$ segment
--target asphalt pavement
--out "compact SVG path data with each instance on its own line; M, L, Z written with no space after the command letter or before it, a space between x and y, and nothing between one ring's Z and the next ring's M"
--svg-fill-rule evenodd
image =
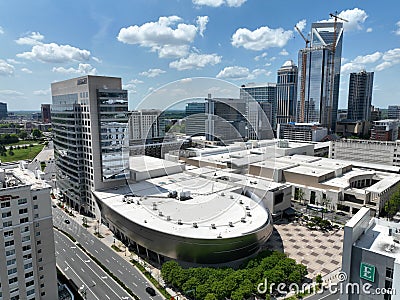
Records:
M112 249L91 233L74 219L68 215L59 208L53 208L53 224L71 235L81 244L86 251L95 257L111 272L127 286L137 296L142 300L149 299L160 300L164 298L146 277L128 261L119 255ZM149 286L153 287L157 293L153 298L144 290ZM94 283L90 280L84 283L89 286ZM61 264L62 258L57 257L57 264ZM69 225L64 221L69 220Z
M84 299L90 300L115 299L134 299L121 287L103 270L95 263L74 243L66 236L58 231L54 229L55 244L57 264L60 270L78 286L80 292Z

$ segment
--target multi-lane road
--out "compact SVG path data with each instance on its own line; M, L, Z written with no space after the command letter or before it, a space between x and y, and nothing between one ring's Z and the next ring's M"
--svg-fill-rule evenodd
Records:
M118 255L115 251L100 241L72 218L68 216L58 208L53 208L53 221L54 225L68 233L75 238L77 242L81 244L86 251L95 257L111 272L117 277L137 296L141 299L151 299L160 300L165 298L156 290L157 294L153 298L145 291L145 288L152 285L133 265L123 258ZM56 261L58 265L68 277L77 282L77 287L82 287L81 282L84 282L82 292L86 287L94 286L86 291L87 299L108 299L102 295L107 295L112 299L132 299L127 292L121 293L117 290L112 295L108 294L111 285L106 286L112 279L104 272L97 272L100 276L99 284L87 274L88 270L83 269L83 265L93 267L94 262L84 263L90 259L86 255L84 258L79 254L83 261L77 256L79 248L70 248L67 250L64 243L66 237L55 229L55 237L57 253ZM103 297L95 298L92 294L104 287L104 289L100 294ZM66 218L71 222L69 224L65 223ZM69 273L65 272L66 267L71 272ZM107 275L107 279L101 278ZM96 277L91 270L91 274ZM75 274L70 277L70 273ZM93 298L88 298L90 294ZM60 236L65 237L61 240ZM96 284L95 286L93 280Z
M55 245L57 261L58 266L66 276L72 280L79 288L80 293L84 296L84 299L92 300L113 299L132 299L132 297L111 278L109 278L108 274L96 264L92 262L90 258L65 235L56 230L54 231L55 239Z

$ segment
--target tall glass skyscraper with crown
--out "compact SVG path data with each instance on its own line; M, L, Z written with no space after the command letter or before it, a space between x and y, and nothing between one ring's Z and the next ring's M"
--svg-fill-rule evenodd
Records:
M310 47L299 50L299 69L297 115L297 122L319 122L323 127L327 127L329 131L335 131L337 117L340 75L342 47L343 33L343 23L337 22L335 27L335 22L321 22L312 24L311 33L311 42Z

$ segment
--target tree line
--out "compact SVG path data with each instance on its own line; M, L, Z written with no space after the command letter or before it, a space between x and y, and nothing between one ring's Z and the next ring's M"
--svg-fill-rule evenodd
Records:
M172 260L163 264L161 271L162 276L165 282L170 285L183 294L192 299L198 299L211 300L224 299L241 300L246 299L252 295L259 294L256 287L261 283L268 282L266 291L276 293L276 288L279 283L285 283L288 288L292 282L301 285L308 273L306 266L299 264L293 259L289 258L283 253L276 251L267 250L262 252L255 257L245 262L239 269L235 270L231 268L213 268L207 267L191 268L183 269L177 262ZM268 294L259 296L269 299L271 295Z

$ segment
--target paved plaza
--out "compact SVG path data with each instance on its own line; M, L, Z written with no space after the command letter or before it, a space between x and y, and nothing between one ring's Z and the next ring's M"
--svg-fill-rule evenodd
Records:
M314 280L317 274L324 276L331 273L341 267L341 261L343 234L343 230L324 232L317 230L311 230L300 223L290 223L274 224L275 229L268 243L268 248L275 250L284 251L289 257L294 259L299 263L306 265L308 269L308 277Z

